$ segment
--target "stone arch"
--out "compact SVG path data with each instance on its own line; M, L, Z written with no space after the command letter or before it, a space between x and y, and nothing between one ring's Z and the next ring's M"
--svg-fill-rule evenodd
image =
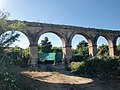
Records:
M94 56L93 48L92 50L93 44L92 39L90 35L85 34L85 32L75 32L77 33L73 33L70 37L70 45L71 45L73 38L75 35L81 35L86 38L87 42L88 42L89 54L90 55Z
M114 51L114 45L113 40L110 35L111 34L106 35L108 34L98 34L95 36L94 43L97 45L98 38L101 36L102 36L107 40L109 49L109 56L114 57L115 52Z
M39 32L38 32L35 42L38 42L40 36L46 33L52 33L56 35L60 38L62 42L62 46L64 47L65 45L66 39L64 35L62 35L64 34L59 31L49 30L43 30Z
M59 36L53 33L49 32L43 34L39 37L38 44L39 46L41 42L41 40L45 39L45 37L47 37L51 43L52 45L53 46L58 47L56 46L61 46L62 48L62 41Z
M119 37L120 39L120 35L116 35L114 38L114 43L117 44L117 41Z
M85 34L85 32L75 32L77 33L73 33L70 37L70 41L69 42L71 45L73 37L78 34L79 35L81 35L85 37L88 42L88 45L92 45L92 40L90 36L90 35Z
M62 31L50 30L40 30L42 31L38 32L36 39L36 42L38 42L40 36L46 33L52 33L58 36L62 42L62 50L63 56L62 54L63 58L62 56L62 61L65 59L67 54L65 49L66 43L67 41L65 36L64 33L60 32Z
M85 40L83 41L88 42L86 38L84 36L80 34L76 34L73 38L72 40L72 44L71 44L73 49L77 48L77 45L80 43L78 42Z
M105 34L97 34L94 39L94 43L97 45L98 38L101 36L105 38L107 41L109 45L113 45L112 40L113 39L109 38L111 37Z
M0 34L0 36L5 33L8 32L9 32L13 31L22 33L28 40L29 44L30 42L30 40L27 34L28 33L23 32L25 31L15 30L7 30L9 31L5 31Z
M116 44L115 42L116 45L120 44L120 38L119 36L116 40Z

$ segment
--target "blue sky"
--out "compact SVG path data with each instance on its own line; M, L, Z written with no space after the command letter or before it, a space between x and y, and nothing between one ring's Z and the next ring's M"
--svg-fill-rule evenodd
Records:
M44 22L49 23L60 24L71 25L87 27L92 27L106 29L116 30L120 30L120 0L0 0L0 10L9 12L10 14L9 20L10 19L15 19L31 21ZM80 41L84 39L84 37L78 36L76 35L73 39L73 46L79 42ZM60 39L55 35L49 34L50 38L54 38L56 37L60 40L55 40L51 42L55 44L53 45L59 46L56 44L61 43ZM100 38L97 44L106 43L108 42L101 38ZM43 35L42 34L41 39L45 37L45 35ZM21 34L21 38L24 38L23 34L22 36ZM21 40L22 43L25 43L23 42L25 41ZM120 40L117 41L120 42ZM47 33L46 35L48 36ZM28 45L23 45L26 46Z

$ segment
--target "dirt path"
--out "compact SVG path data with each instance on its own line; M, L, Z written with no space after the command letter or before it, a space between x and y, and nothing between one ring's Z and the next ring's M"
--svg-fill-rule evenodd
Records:
M64 70L62 66L58 66L46 65L41 65L40 69L42 70L40 71L24 71L23 74L26 75L26 76L38 81L42 82L42 84L40 85L42 85L40 90L113 90L113 88L110 87L106 85L104 85L104 82L99 80L96 80L89 78L74 76L70 73L72 72L66 71ZM118 90L116 89L114 89L114 90Z

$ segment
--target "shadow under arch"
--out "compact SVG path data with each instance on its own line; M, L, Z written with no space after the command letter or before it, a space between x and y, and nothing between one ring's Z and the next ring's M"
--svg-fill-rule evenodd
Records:
M12 43L16 43L17 42L19 44L17 45L18 47L23 48L25 49L29 47L30 44L30 41L27 35L24 31L19 31L19 30L9 30L9 31L6 31L0 34L0 36L5 34L5 33L11 33L11 32L14 32L14 34L13 35L15 35L17 33L21 35L18 37L18 42L16 41ZM26 48L24 48L26 46ZM19 43L18 42L19 42ZM21 43L22 43L22 44ZM21 45L20 44L21 44ZM23 45L22 45L23 44ZM22 45L22 46L21 45ZM27 45L27 46L26 46Z

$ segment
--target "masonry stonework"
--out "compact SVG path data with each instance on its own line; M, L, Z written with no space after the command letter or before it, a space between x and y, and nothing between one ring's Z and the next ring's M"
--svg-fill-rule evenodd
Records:
M118 37L120 37L120 31L111 30L99 29L91 28L87 28L75 26L62 25L52 24L41 23L33 22L29 22L25 21L23 22L27 25L26 26L23 30L20 31L22 32L27 36L30 43L30 50L31 64L37 64L38 54L38 41L41 35L45 33L53 33L57 35L58 35L58 38L59 36L62 42L63 60L68 60L72 58L72 53L71 44L73 37L77 34L83 35L87 40L88 41L89 55L94 56L97 54L97 41L99 37L100 36L101 36L105 37L108 42L109 50L109 55L112 57L114 57L116 53L116 42ZM13 22L12 20L11 22Z

